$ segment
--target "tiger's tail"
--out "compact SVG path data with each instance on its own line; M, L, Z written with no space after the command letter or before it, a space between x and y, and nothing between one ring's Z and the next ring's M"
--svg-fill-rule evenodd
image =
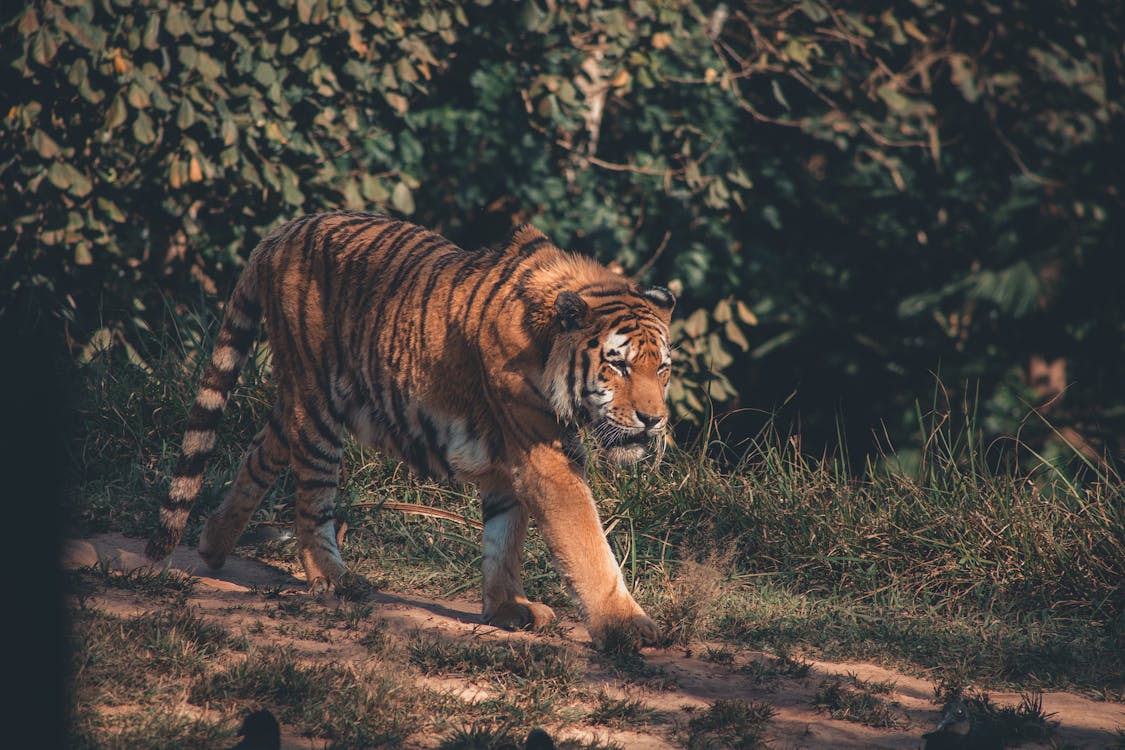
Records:
M217 429L230 392L237 381L241 368L256 337L262 315L259 301L257 272L252 259L240 276L227 306L211 357L190 412L188 427L183 437L181 449L172 477L171 487L161 506L158 528L147 544L145 554L151 561L159 561L168 557L181 539L190 511L201 490L205 464L213 453Z

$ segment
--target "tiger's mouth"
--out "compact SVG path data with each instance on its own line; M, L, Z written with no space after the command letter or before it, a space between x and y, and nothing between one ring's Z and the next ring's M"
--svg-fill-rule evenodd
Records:
M594 432L598 443L604 449L606 459L611 463L617 465L629 465L637 463L648 453L648 446L656 436L643 431L629 432L609 423L604 423L596 428Z

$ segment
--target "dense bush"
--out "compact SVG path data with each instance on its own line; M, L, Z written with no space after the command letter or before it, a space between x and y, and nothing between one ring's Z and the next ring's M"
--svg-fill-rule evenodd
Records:
M1117 290L1123 202L1117 172L1122 162L1122 13L1110 1L1054 6L873 1L838 8L820 1L730 3L683 0L372 3L367 0L226 1L35 0L4 26L2 87L8 99L0 139L0 232L5 250L0 308L27 302L65 317L73 344L130 336L131 322L152 326L164 315L165 299L194 300L193 284L221 298L248 249L267 227L301 212L341 206L379 207L398 212L470 246L498 241L513 223L531 219L563 245L595 254L649 281L670 282L680 295L681 412L698 414L708 403L772 408L790 396L810 445L834 438L840 410L850 442L862 447L875 424L895 438L915 429L912 406L938 373L947 384L974 383L989 431L1013 431L1028 408L1051 393L1029 389L1024 369L1033 356L1064 369L1075 386L1051 406L1050 419L1104 451L1122 451L1125 298ZM754 429L755 417L727 420L735 432Z

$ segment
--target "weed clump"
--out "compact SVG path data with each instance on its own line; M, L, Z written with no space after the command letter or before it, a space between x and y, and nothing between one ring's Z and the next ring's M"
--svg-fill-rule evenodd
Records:
M848 678L850 685L838 677L828 678L821 683L813 701L814 705L826 711L832 718L855 722L878 728L892 728L900 726L904 723L903 717L892 710L891 705L875 694L888 692L888 688L882 683L867 683L852 676Z
M740 750L751 750L764 746L765 731L776 710L764 703L735 700L719 700L712 704L702 715L694 717L687 722L684 744L688 750L701 750L713 748L728 748Z

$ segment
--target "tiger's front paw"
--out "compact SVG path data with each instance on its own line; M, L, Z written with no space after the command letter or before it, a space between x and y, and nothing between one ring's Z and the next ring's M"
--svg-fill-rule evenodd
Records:
M487 624L509 630L529 628L536 629L543 627L555 620L555 614L551 608L539 602L532 602L522 598L504 602L498 605L495 610L486 616Z
M596 647L604 651L633 650L645 645L652 646L659 645L663 639L659 626L644 613L629 615L623 619L616 619L590 623L589 631Z

